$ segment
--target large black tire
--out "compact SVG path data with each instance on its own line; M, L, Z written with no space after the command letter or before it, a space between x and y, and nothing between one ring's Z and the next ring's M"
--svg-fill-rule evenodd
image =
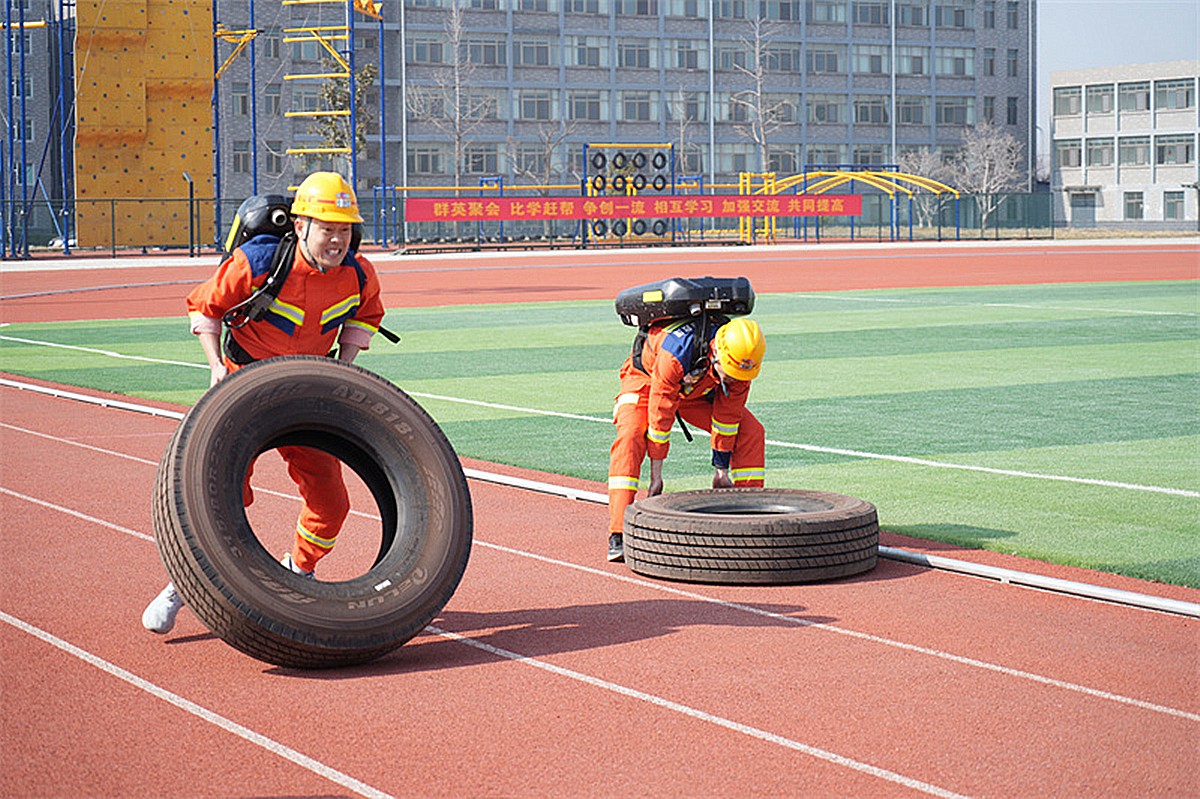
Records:
M660 495L635 502L625 512L623 532L625 560L631 570L642 575L691 582L727 584L789 584L831 579L866 572L875 566L878 552L878 525L876 507L862 500L839 494L803 490L759 488L749 489L687 491Z
M153 503L153 520L159 550L167 570L188 607L221 639L248 655L276 665L303 668L325 668L368 662L397 648L421 631L447 603L465 571L472 538L472 508L463 470L448 440L429 415L409 396L379 376L329 358L294 356L269 359L244 367L222 380L201 398L180 423L159 464ZM242 504L242 479L255 456L283 445L312 446L331 453L356 472L370 490L382 519L381 547L371 569L357 578L335 582L305 579L282 567L255 537Z

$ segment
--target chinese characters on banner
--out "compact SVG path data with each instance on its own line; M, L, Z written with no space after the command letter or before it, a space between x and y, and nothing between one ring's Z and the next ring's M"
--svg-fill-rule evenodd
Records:
M802 216L859 216L862 212L862 195L841 195L713 196L666 195L649 198L635 196L621 197L554 197L522 198L513 197L475 198L411 198L406 200L406 220L412 222L436 221L441 222L467 221L558 220L640 218L672 218Z

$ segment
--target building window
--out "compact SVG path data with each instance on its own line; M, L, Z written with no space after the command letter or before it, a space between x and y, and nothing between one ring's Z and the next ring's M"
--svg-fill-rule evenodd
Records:
M989 77L995 76L996 52L994 48L984 48L983 53L983 75Z
M650 92L628 92L622 92L622 117L625 122L647 122L652 121L652 98Z
M888 46L869 45L853 45L854 72L861 74L885 74L885 67L889 63Z
M974 118L973 97L948 97L937 99L935 112L937 124L959 126L974 124Z
M924 0L920 2L902 1L897 7L898 24L905 26L922 27L927 27L929 23L928 1Z
M1087 110L1088 114L1110 114L1113 110L1114 91L1112 85L1099 85L1097 86L1089 86L1086 90Z
M920 96L902 96L897 98L896 113L899 124L909 124L922 125L928 123L928 98Z
M855 165L871 165L880 166L887 162L887 147L884 145L860 145L854 147L853 154L853 160Z
M887 3L875 1L861 0L854 0L852 11L852 20L857 25L885 25L889 23Z
M250 107L249 84L245 82L233 82L232 93L233 113L244 116L249 115Z
M1139 220L1143 219L1144 209L1143 196L1143 192L1124 192L1124 218L1127 220Z
M1185 217L1185 197L1183 191L1166 191L1164 194L1164 219L1169 220L1183 220Z
M899 74L914 75L923 75L928 74L928 48L907 46L897 48L897 70Z
M481 38L469 39L467 45L468 59L470 63L486 66L502 66L506 64L507 47L503 38L492 38Z
M697 70L708 65L702 57L702 52L695 41L679 40L675 52L675 69Z
M1064 140L1055 142L1055 154L1058 166L1061 168L1077 168L1081 166L1082 162L1082 155L1081 142L1078 140Z
M607 66L607 59L603 57L607 52L606 41L599 37L582 37L576 37L574 66L594 67Z
M1009 30L1017 30L1019 27L1019 6L1017 0L1008 0L1006 12L1007 26Z
M602 7L600 0L564 0L563 6L566 13L592 14L607 13L607 3Z
M532 120L545 121L551 119L551 96L549 91L537 90L526 90L519 93L519 118L523 120Z
M442 174L443 170L441 163L442 155L439 149L435 147L417 145L410 147L407 166L410 173L427 175Z
M1087 149L1086 162L1088 167L1108 167L1113 165L1113 141L1110 137L1100 139L1089 139L1087 142Z
M668 0L667 13L668 16L696 19L705 17L708 3L702 3L701 0Z
M1055 116L1073 116L1081 114L1082 88L1074 85L1073 87L1062 87L1054 89L1053 98L1053 112Z
M843 163L845 159L845 145L810 145L808 149L808 156L809 166L834 166Z
M293 110L304 112L321 110L321 104L320 87L313 84L293 84L291 91L292 104Z
M1155 105L1158 110L1181 110L1193 108L1195 104L1195 81L1190 79L1174 80L1155 81Z
M722 70L733 70L739 68L745 69L748 68L747 52L740 47L735 46L733 47L718 47L716 53L716 68Z
M264 90L264 100L265 112L268 117L277 117L282 116L282 87L278 84L268 84Z
M1009 126L1015 126L1019 124L1019 97L1013 96L1007 97L1006 121Z
M265 170L268 175L275 176L280 176L283 172L283 168L285 149L282 141L276 140L269 140L265 142Z
M814 45L809 47L807 54L807 71L816 74L838 74L842 72L841 66L845 51L844 48L834 45Z
M514 64L520 66L550 66L550 44L546 41L527 41L514 42Z
M243 174L248 174L251 170L251 156L250 141L234 141L232 152L232 167L234 173Z
M476 10L493 11L499 9L498 0L469 0L469 8Z
M766 67L767 71L782 73L797 73L801 71L800 51L798 47L773 47L768 49Z
M746 19L746 0L719 0L716 6L716 17L720 19Z
M1019 77L1019 50L1014 48L1007 49L1007 75L1012 78Z
M820 24L845 23L847 18L846 13L846 0L808 0L807 11L807 22Z
M793 21L799 21L800 17L800 7L799 0L767 0L763 6L764 14L765 18L784 22Z
M568 104L569 120L598 121L602 120L601 111L601 93L597 91L578 91L569 93Z
M1150 90L1150 82L1134 82L1118 84L1118 109L1123 112L1140 112L1149 110Z
M1159 165L1186 165L1194 163L1194 137L1191 133L1181 135L1163 135L1155 137L1155 163Z
M273 34L264 34L260 39L256 38L256 42L260 42L263 51L263 55L268 58L277 59L281 58L281 36Z
M935 71L937 75L949 77L970 77L974 75L974 50L965 48L936 48Z
M651 51L648 40L638 39L636 40L620 40L617 45L618 61L618 66L624 68L637 68L646 69L658 66L652 62Z
M856 124L885 124L889 123L888 103L886 97L878 96L862 96L854 98L854 120Z
M498 175L498 156L495 145L486 145L476 144L467 147L464 153L464 169L468 174L485 175Z
M439 64L443 62L443 46L441 42L435 41L414 39L408 43L408 59L411 64Z
M985 0L983 8L983 27L990 30L995 28L996 11L995 4L995 0Z
M658 4L657 0L615 0L615 10L617 15L622 16L658 16Z
M517 0L516 6L516 10L520 11L541 12L546 12L550 10L548 0Z
M935 0L935 25L940 28L951 28L962 29L974 27L974 2L964 2L964 0Z
M990 123L995 121L995 97L991 96L986 96L982 99L984 100L983 111L983 120Z
M837 124L843 122L843 110L846 98L834 95L809 95L807 105L807 122L815 124Z
M1120 166L1147 166L1150 162L1150 141L1148 136L1119 138L1118 157Z

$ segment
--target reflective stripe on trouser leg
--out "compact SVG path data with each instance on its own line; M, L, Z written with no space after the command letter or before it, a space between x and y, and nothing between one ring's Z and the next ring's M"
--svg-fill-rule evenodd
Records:
M763 487L765 478L765 431L762 424L746 409L740 422L737 438L731 459L730 474L736 488Z
M332 548L349 512L350 504L341 471L341 462L330 454L312 448L287 446L278 448L288 466L288 473L296 484L304 501L298 520L292 553L293 562L302 570L311 571L319 560Z
M622 532L625 509L634 501L639 484L640 471L646 452L645 432L647 427L648 401L638 393L626 393L618 397L614 409L615 438L610 450L610 459L608 487L610 518L610 532Z

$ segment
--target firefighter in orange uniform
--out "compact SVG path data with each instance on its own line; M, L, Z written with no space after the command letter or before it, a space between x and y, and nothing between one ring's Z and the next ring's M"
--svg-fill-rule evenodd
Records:
M214 385L230 372L253 361L280 355L326 355L336 346L338 359L348 363L369 345L384 316L377 273L367 258L350 250L354 225L363 223L353 189L338 173L319 172L309 175L298 188L291 207L295 245L291 270L263 316L227 330L223 349L221 336L227 314L249 299L265 281L281 238L260 234L238 247L209 280L197 287L186 297L191 329L197 335L210 367L210 385ZM310 577L318 561L331 550L351 506L337 457L306 447L287 446L278 448L303 499L292 550L283 557L283 566ZM143 625L153 632L168 633L183 602L171 583L144 610ZM244 485L244 500L247 505L254 501L247 473Z
M625 510L636 497L643 458L650 455L650 474L647 496L656 496L663 491L662 466L670 445L670 434L678 416L688 424L711 432L713 488L762 487L765 475L765 434L763 426L745 406L751 382L759 373L766 343L758 323L746 318L736 318L719 327L708 341L697 341L702 327L698 319L674 320L652 324L638 360L632 353L620 369L621 390L614 408L615 440L611 448L608 487L610 515L609 561L621 561L624 557L622 534ZM691 353L703 352L705 356L696 363Z

